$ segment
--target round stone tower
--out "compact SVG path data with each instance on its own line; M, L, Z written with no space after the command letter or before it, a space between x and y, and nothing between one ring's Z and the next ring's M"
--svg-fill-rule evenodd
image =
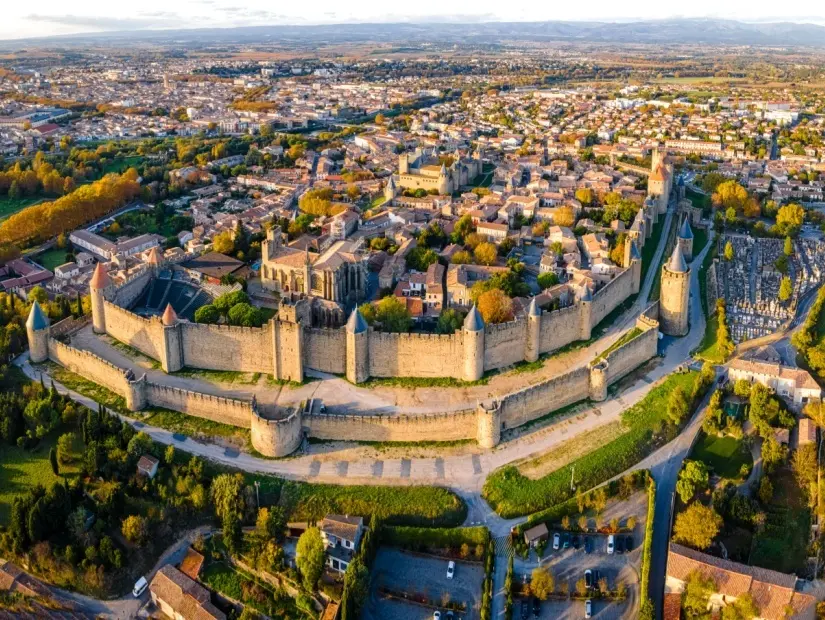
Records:
M476 411L477 419L477 442L483 448L490 449L498 445L501 439L501 406L499 402L493 401L486 401L478 403Z
M589 399L595 402L601 402L607 399L608 377L608 364L607 360L602 360L590 366L589 391Z
M677 238L677 244L681 247L682 253L686 261L689 262L693 259L693 234L689 222L689 218L685 216Z
M38 363L48 360L49 320L45 314L37 301L34 301L31 308L26 324L27 335L31 362Z
M592 304L593 300L592 293L588 285L585 285L582 293L579 299L580 308L580 329L579 340L590 340L592 329Z
M690 270L686 263L679 243L676 243L671 259L662 267L661 282L661 292L659 308L660 331L665 334L673 336L685 336L689 330L689 316Z
M474 304L466 316L463 326L464 356L464 381L475 381L482 378L484 370L485 329L483 319Z
M97 263L93 276L90 282L90 293L92 314L93 330L95 333L102 334L106 333L105 307L104 304L106 291L112 284L107 272L101 263Z
M352 313L346 325L346 375L348 380L353 383L360 383L366 381L369 377L369 326L357 308Z
M528 363L537 361L539 357L541 320L541 314L534 296L529 306L527 314L527 335L525 351L525 359Z

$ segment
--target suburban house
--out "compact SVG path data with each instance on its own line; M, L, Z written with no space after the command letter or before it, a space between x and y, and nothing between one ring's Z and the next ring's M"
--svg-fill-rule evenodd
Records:
M150 592L153 603L167 616L176 620L226 620L226 615L212 604L209 591L172 565L166 565L157 572L149 587Z
M524 537L526 545L533 547L544 541L548 540L549 532L546 523L541 523L524 531Z
M139 460L137 466L138 474L144 475L151 479L156 475L159 463L158 459L150 455L142 455Z
M742 359L730 361L728 373L729 380L736 381L743 379L752 383L758 382L772 389L779 395L792 402L797 409L812 400L821 400L822 395L821 388L809 373L802 369L785 366L778 362Z
M319 527L322 538L327 547L327 564L331 569L343 573L357 550L364 531L363 518L338 515L329 515L321 521Z
M716 585L716 591L710 598L709 604L715 612L745 594L749 594L760 611L760 618L764 620L811 620L815 618L816 600L814 596L802 592L797 589L800 584L796 576L762 568L750 566L715 557L671 542L668 556L665 587L665 599L681 594L690 575L695 572L713 580Z

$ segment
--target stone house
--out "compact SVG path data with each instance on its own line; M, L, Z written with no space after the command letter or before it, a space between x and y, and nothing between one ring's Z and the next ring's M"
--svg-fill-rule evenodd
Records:
M322 521L319 526L322 538L327 547L327 566L333 570L341 573L345 572L347 567L356 553L365 529L362 517L353 517L346 515L328 515Z
M211 601L209 591L186 575L171 565L166 565L157 572L149 587L150 594L153 602L165 615L176 620L226 620L226 615L217 608Z

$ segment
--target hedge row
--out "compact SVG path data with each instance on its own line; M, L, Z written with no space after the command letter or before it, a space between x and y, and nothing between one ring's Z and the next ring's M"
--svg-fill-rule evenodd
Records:
M446 549L456 549L465 544L473 548L479 545L486 545L490 539L489 530L483 526L448 528L432 528L393 526L385 526L382 535L382 544L390 545L405 548L414 548L423 546Z
M650 476L648 484L648 506L643 545L642 559L640 595L641 600L644 601L648 599L648 591L652 551L652 545L654 529L655 504L656 496L656 485L655 480Z

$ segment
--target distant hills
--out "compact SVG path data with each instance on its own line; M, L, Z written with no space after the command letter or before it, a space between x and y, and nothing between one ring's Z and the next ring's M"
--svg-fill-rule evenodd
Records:
M710 18L704 19L674 19L628 22L565 22L559 21L529 22L435 23L375 23L302 26L287 25L169 30L136 30L68 35L0 42L2 49L17 48L27 45L74 45L91 42L103 43L114 40L120 45L151 42L160 44L261 43L272 41L297 44L377 42L494 44L509 41L545 41L594 43L683 44L825 47L825 26L788 22L766 23L750 23Z

